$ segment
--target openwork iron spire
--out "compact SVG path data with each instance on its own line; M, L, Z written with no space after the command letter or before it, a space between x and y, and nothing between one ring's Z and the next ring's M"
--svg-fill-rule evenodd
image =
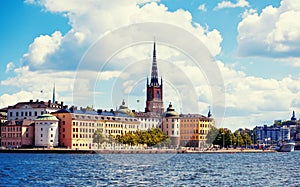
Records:
M158 79L158 72L157 68L156 53L156 42L154 42L153 56L152 69L151 76L151 80L150 85L153 86L159 86Z

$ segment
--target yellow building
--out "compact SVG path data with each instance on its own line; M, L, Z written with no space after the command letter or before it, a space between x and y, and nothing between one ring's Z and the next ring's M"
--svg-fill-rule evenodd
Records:
M180 117L180 144L181 146L194 147L201 147L205 146L206 136L212 125L214 125L214 121L213 118L211 118L198 114L181 114Z

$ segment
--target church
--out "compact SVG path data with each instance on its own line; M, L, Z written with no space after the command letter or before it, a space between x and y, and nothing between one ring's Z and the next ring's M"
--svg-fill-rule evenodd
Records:
M146 103L145 112L135 112L134 116L141 122L140 126L140 130L146 130L152 128L160 128L163 132L169 136L174 147L184 146L195 147L203 147L206 143L206 136L211 126L214 126L214 121L211 116L211 112L209 111L207 116L199 114L178 114L172 106L171 102L166 110L164 110L163 91L163 79L158 77L158 64L156 56L156 42L154 42L153 47L153 52L151 72L150 82L147 76L146 89Z

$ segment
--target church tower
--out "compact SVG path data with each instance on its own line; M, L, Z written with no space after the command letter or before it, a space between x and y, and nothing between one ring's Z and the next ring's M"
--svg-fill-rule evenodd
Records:
M159 85L158 76L158 71L156 57L156 43L154 42L153 56L152 65L151 77L150 84L147 76L147 83L146 88L147 86L147 92L146 105L145 112L151 112L155 113L162 114L164 113L163 102L163 84L162 77Z

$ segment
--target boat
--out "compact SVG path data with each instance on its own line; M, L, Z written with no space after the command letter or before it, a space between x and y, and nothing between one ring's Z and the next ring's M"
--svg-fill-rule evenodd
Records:
M280 142L280 143L277 149L278 152L293 152L295 147L295 142L293 141L284 141Z

